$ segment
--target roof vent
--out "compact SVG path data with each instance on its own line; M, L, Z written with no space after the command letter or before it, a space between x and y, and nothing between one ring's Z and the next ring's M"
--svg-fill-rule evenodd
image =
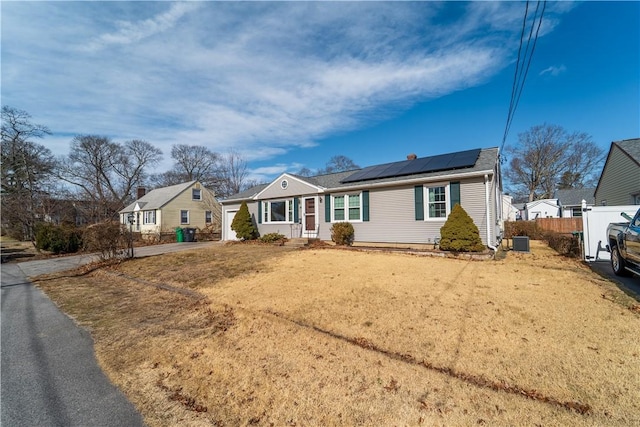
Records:
M407 156L407 160L413 160L417 159L417 155L413 153L412 153L408 155Z

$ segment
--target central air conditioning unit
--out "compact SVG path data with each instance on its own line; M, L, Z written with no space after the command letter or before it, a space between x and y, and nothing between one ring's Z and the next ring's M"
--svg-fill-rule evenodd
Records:
M529 237L527 236L514 236L512 237L513 243L513 251L529 253L530 251L530 244Z

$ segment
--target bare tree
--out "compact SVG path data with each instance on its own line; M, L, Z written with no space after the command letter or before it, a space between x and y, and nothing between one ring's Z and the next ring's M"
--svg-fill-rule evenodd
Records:
M60 179L72 184L78 189L80 198L85 201L91 201L90 205L93 211L87 214L94 222L112 218L131 200L134 189L144 181L146 169L158 163L162 155L161 151L147 142L139 140L128 141L122 144L114 142L108 137L93 135L82 135L76 137L72 140L70 154L60 162L59 175Z
M341 172L358 169L361 167L356 164L349 158L343 155L337 155L332 157L326 164L324 169L319 169L317 173L320 174L325 174Z
M513 193L523 195L530 201L542 198L551 198L559 186L574 188L581 188L593 180L603 159L603 151L595 145L590 136L584 133L569 133L560 126L544 124L532 127L527 131L519 134L519 145L507 147L506 153L511 157L508 167L505 171L505 176L509 182Z
M34 238L33 230L37 221L41 221L46 213L44 201L48 195L51 175L55 165L55 160L50 150L44 146L30 140L36 138L41 138L51 133L46 126L31 123L31 116L25 111L6 106L2 106L1 146L1 157L2 219L3 227L9 234L22 240Z
M166 172L153 177L153 182L158 186L167 186L195 180L199 181L207 187L212 188L218 184L217 170L220 157L218 153L213 152L204 146L182 144L172 145L171 156L174 161L172 169Z
M216 195L220 197L227 197L231 195L236 194L245 189L254 182L248 180L248 169L246 160L237 151L231 150L220 158L218 174L219 180L219 184L216 190Z
M303 177L309 177L314 175L313 171L306 167L302 167L296 174Z
M308 177L310 176L328 174L347 171L358 169L361 167L354 163L353 160L343 155L337 155L330 158L330 160L326 163L324 168L317 169L315 172L306 167L301 168L296 174L300 176Z

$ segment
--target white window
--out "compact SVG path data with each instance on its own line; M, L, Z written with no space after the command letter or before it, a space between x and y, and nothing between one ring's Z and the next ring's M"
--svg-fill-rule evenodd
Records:
M425 194L426 198L425 205L425 220L437 220L446 219L450 212L449 193L449 184L440 184L435 186L425 187Z
M212 223L212 211L205 211L205 223L208 224Z
M189 224L189 211L187 210L181 210L180 213L180 223L183 224Z
M284 200L263 202L263 223L292 223L294 219L293 208L293 199L288 199Z
M201 190L199 189L194 189L196 188L192 189L192 200L201 200Z
M428 205L428 209L427 216L430 218L446 218L447 214L447 204L446 189L444 185L439 187L432 187L427 189L428 199L427 197Z
M144 224L156 224L156 212L155 210L152 210L148 211L144 211L144 216L143 218Z
M342 195L336 196L332 196L333 207L332 211L333 215L333 221L338 222L347 220L350 221L362 221L362 200L361 193L356 194Z

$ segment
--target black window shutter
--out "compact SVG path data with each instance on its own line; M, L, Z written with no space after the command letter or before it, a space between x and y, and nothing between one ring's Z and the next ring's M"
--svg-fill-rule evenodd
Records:
M452 210L454 206L456 205L454 204L461 204L460 191L460 182L451 182L450 185L450 206Z
M261 224L263 216L262 211L263 202L262 201L258 201L258 224Z
M362 205L363 209L362 216L363 221L369 221L369 191L365 190L366 191L362 191Z
M331 222L331 195L327 193L324 197L325 201L325 222Z
M299 214L299 198L297 197L295 198L294 199L294 208L293 206L294 220L293 218L294 223L298 223L300 221Z
M414 188L415 198L414 196L415 202L415 220L424 220L424 190L423 186L415 186Z

